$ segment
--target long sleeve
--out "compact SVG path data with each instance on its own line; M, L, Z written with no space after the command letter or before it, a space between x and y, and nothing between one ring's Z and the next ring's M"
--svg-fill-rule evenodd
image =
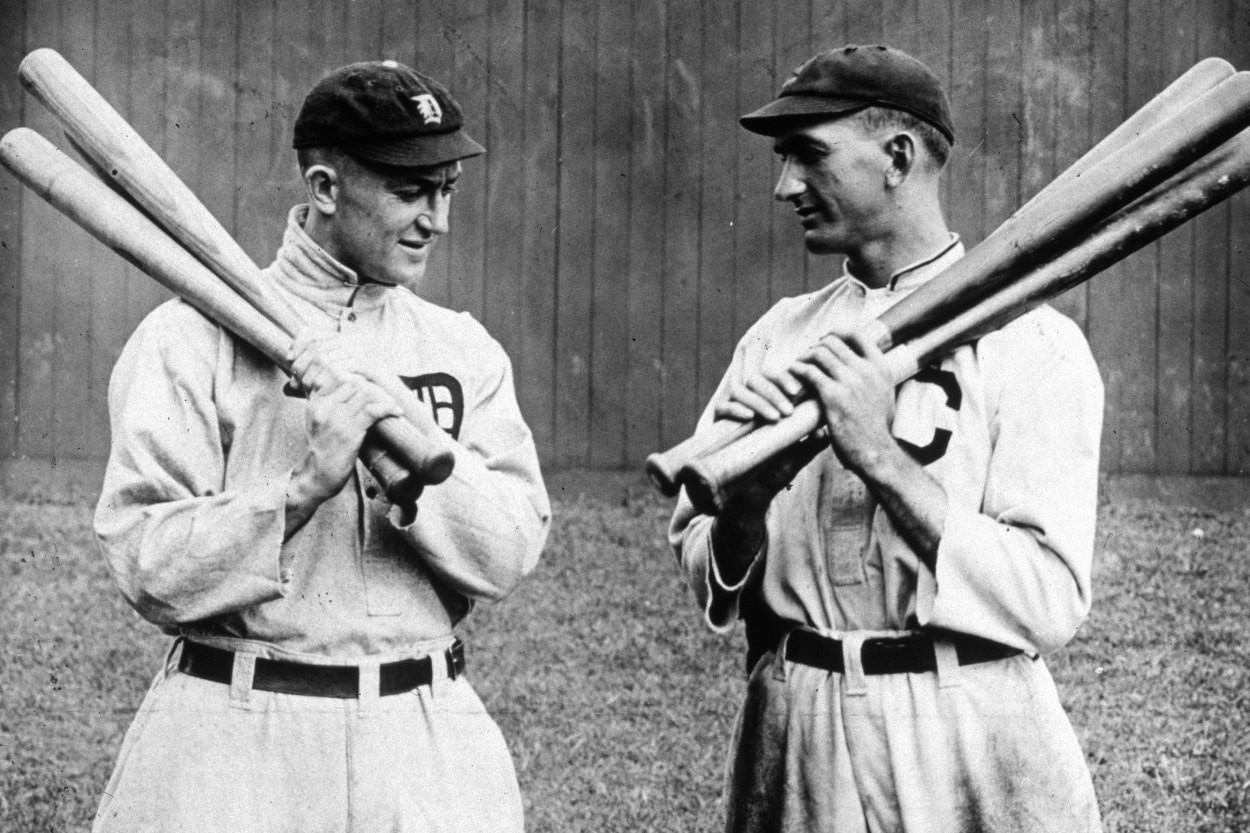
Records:
M215 367L224 334L187 305L171 301L146 318L126 346L114 370L109 392L112 445L104 483L94 519L100 547L125 598L148 620L164 626L201 620L282 596L287 580L281 561L287 471L260 472L243 488L225 490L225 451L213 395Z
M419 500L416 521L401 530L429 568L451 588L476 601L502 600L535 566L546 540L551 514L531 433L521 417L514 390L511 365L503 349L466 315L466 325L480 330L484 345L475 357L483 370L478 385L466 392L465 415L454 470L446 482L427 488Z
M987 338L984 350L987 378L1002 379L998 403L990 422L991 455L980 507L952 498L938 554L936 575L922 570L917 593L917 614L921 625L972 633L1034 653L1046 653L1068 642L1089 611L1103 390L1096 366L1076 325L1047 309Z
M763 559L766 543L743 579L730 586L720 576L712 546L712 528L715 518L699 514L692 505L683 488L671 520L668 535L669 543L684 571L708 626L717 633L727 631L738 618L740 594ZM715 405L726 398L731 381L742 378L752 357L747 356L762 342L750 331L739 343L730 364L710 402L699 420L696 433L707 430L713 422Z

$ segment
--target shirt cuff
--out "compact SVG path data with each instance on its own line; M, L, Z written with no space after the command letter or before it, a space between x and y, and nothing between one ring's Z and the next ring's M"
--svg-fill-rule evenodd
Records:
M1019 648L1033 656L1037 654L1036 648L1015 631L1011 624L1016 618L1011 609L1012 602L1019 604L1019 600L1001 598L1001 583L994 576L1012 568L1003 558L1005 553L991 534L987 535L986 524L999 524L992 519L970 509L954 507L948 511L936 558L936 571L921 570L917 579L916 614L919 625L974 635ZM1027 535L1021 529L1016 534Z
M732 585L726 583L720 573L714 549L709 538L707 545L707 559L708 563L706 575L707 600L704 613L706 623L714 632L723 633L730 631L738 617L740 594L759 562L767 546L767 538L761 546L744 572L743 577L740 581Z

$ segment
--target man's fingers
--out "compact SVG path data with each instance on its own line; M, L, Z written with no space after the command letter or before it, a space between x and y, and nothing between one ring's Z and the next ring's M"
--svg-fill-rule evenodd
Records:
M867 336L862 332L856 331L846 338L847 343L854 349L857 354L872 362L884 357L884 353L882 352L875 339Z
M313 332L307 329L296 335L289 354L293 372L304 386L310 388L337 384L345 374L358 374L384 386L388 385L388 377L396 376L389 368L386 359L371 341L337 333ZM402 384L395 378L392 384Z
M746 389L763 403L767 410L762 412L767 419L774 420L792 413L794 408L788 389L793 389L796 395L802 390L801 386L788 371L783 375L774 376L756 375L746 380Z
M814 358L812 362L802 362L796 365L793 371L813 392L818 398L827 403L836 400L839 392L839 386L834 376L827 372Z
M756 418L756 412L741 403L734 401L727 401L717 405L714 410L714 416L718 419L726 418L746 422L750 421Z

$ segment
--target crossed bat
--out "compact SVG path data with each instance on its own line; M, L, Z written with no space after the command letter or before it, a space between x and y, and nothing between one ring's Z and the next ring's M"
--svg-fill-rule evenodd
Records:
M967 255L865 326L860 333L884 351L894 382L900 384L938 357L997 328L1098 273L1250 184L1250 72L1238 72L1225 60L1210 57L1196 64L1049 184ZM801 393L793 413L773 424L722 419L667 451L649 456L646 469L657 489L671 497L683 487L697 511L716 515L741 485L783 451L812 436L823 427L819 403Z
M256 348L290 374L286 358L293 339L306 323L284 294L262 277L257 266L189 188L106 100L56 51L44 48L31 52L19 66L20 81L61 122L70 141L95 170L95 176L34 131L20 126L0 138L0 161L27 186L106 245L238 337ZM420 402L404 402L407 417L384 417L368 433L359 456L393 503L412 507L425 486L444 482L454 467L456 446Z

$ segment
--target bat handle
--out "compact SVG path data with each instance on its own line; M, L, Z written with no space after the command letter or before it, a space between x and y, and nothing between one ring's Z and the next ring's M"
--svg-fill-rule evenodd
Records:
M681 488L680 476L682 469L699 457L717 451L749 434L753 427L753 423L726 419L715 422L706 429L695 434L668 450L651 454L646 458L646 471L653 485L664 495L670 497L675 496Z
M425 484L417 474L396 460L387 450L384 444L372 435L368 435L360 450L359 457L392 504L404 507L414 508L417 500L423 492Z
M392 503L406 505L419 495L423 486L441 483L449 477L455 467L455 455L449 443L442 443L423 433L404 418L387 417L374 424L367 434L360 456L379 481ZM374 471L374 461L382 471Z
M820 404L815 400L808 399L797 404L792 414L775 423L760 426L738 441L694 460L683 468L680 479L694 508L701 514L718 515L728 500L757 469L819 428L823 420Z

